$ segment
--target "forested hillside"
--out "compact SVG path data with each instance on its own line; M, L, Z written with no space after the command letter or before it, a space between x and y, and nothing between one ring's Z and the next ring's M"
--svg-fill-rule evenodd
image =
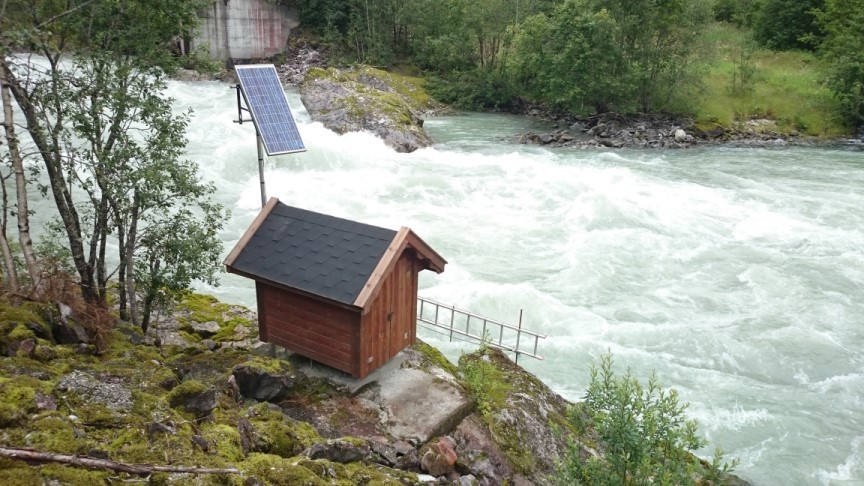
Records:
M304 33L326 45L340 62L420 69L429 81L429 88L440 100L475 109L514 109L527 102L538 102L556 110L583 115L613 111L621 113L674 113L694 116L699 123L725 125L754 118L772 118L784 129L813 135L838 136L864 123L864 0L448 0L281 0L298 8Z

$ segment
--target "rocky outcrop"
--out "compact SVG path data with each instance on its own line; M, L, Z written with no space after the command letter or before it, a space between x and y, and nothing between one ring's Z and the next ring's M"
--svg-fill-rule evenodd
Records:
M586 456L598 454L589 445L594 439L575 429L569 416L571 405L499 351L487 348L463 356L457 368L433 348L420 341L359 382L340 372L283 351L276 356L258 355L249 350L222 345L210 349L201 338L214 332L215 326L192 326L190 322L216 323L220 330L213 336L231 340L250 313L239 309L228 310L210 299L191 295L171 319L153 324L184 330L187 347L159 345L152 339L130 341L135 329L112 330L106 338L107 350L98 357L77 353L74 345L54 345L54 355L37 357L24 353L0 360L0 430L5 446L134 464L164 464L226 468L243 473L243 484L358 484L553 485L558 462L574 445ZM61 472L64 484L100 484L107 481L108 473L67 466L36 468L16 460L0 459L0 484L47 484ZM4 311L0 302L0 340L43 342L29 328L42 326L35 315ZM188 476L163 475L150 480L163 484L191 482ZM215 477L200 476L194 484L240 484Z
M386 144L398 152L410 152L431 145L432 141L423 129L423 116L437 107L421 87L419 79L402 76L365 66L345 70L316 68L309 71L299 86L302 101L313 120L321 122L327 128L341 134L354 131L368 131L383 139Z

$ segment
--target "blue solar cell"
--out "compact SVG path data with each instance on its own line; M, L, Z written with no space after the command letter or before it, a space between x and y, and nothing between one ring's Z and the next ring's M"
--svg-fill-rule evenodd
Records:
M291 112L288 102L274 66L270 63L260 65L240 65L235 67L245 101L256 127L261 134L267 155L276 155L302 151L306 150Z

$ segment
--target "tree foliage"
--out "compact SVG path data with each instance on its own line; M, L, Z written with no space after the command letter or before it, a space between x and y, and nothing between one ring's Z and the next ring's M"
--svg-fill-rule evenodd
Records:
M853 127L864 127L864 0L826 0L824 10L818 13L819 22L826 34L821 50L830 67L830 75L828 79L828 85L834 92L841 104L842 115Z
M805 49L811 50L818 46L818 41L821 37L822 33L815 16L814 12L825 4L824 0L765 0L754 16L753 25L754 37L756 41L769 48L775 50Z
M692 50L700 28L711 18L710 4L699 0L628 1L596 0L565 0L549 15L542 14L525 21L518 34L511 62L516 75L529 91L542 99L574 109L590 107L599 112L615 109L619 111L664 111L680 103L695 85Z
M173 115L170 98L164 97L165 77L178 63L167 47L179 36L189 35L196 24L201 0L81 0L64 2L11 0L16 15L0 18L0 67L26 120L26 126L48 178L85 301L97 306L105 306L107 281L116 275L121 283L121 314L129 310L133 321L137 321L137 295L155 292L148 285L165 285L169 292L195 278L212 279L221 244L211 235L221 227L224 211L210 200L214 187L199 180L196 165L182 159L188 114ZM176 269L192 264L196 270L184 272L192 278L155 279L140 273L138 259ZM174 228L173 244L196 249L199 253L170 251L150 235L163 227ZM43 55L41 59L13 54L19 48ZM116 259L107 254L110 249L117 247Z
M705 466L692 455L693 451L706 445L706 441L697 436L697 423L685 417L687 405L679 403L676 390L663 389L652 375L646 388L628 372L619 378L614 372L612 356L608 354L602 358L599 368L592 366L590 383L583 404L584 414L575 409L571 419L578 430L593 430L599 440L601 455L584 459L580 455L580 448L573 444L559 471L559 482L563 485L583 484L590 485L693 485L700 479L715 479L731 470L735 465L721 465L722 452L718 451L712 464Z

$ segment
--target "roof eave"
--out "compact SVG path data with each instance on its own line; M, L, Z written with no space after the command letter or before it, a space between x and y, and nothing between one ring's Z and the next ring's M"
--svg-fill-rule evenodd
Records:
M228 255L224 261L224 265L230 269L245 247L264 222L279 201L278 198L271 197L238 241L236 245Z
M228 272L254 280L255 282L275 287L288 292L305 297L314 299L325 303L338 306L351 311L359 312L363 309L355 305L317 294L276 282L229 266L227 269Z
M447 261L414 232L408 228L402 228L408 230L408 234L406 238L407 245L414 249L427 268L439 274L443 272Z

